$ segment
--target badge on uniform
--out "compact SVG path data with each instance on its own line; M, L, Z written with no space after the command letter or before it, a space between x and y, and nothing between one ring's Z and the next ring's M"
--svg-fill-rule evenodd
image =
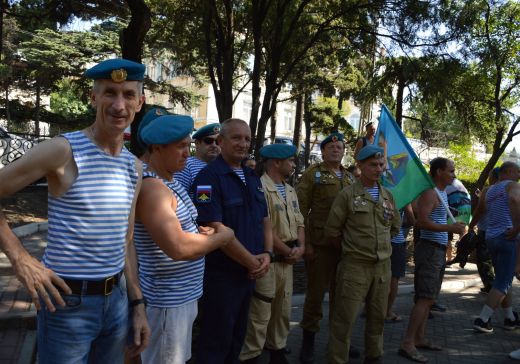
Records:
M315 176L315 184L319 184L320 182L321 175L320 171L316 171Z
M196 188L196 202L203 203L207 203L211 202L212 185L198 185Z

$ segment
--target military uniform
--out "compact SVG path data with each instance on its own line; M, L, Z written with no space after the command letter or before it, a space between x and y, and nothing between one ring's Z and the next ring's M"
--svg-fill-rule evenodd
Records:
M240 357L241 361L260 356L264 345L271 350L282 350L286 345L289 330L293 277L293 266L284 262L283 257L276 255L267 275L256 281L255 291L251 303L249 320L246 338ZM304 226L304 219L300 211L296 192L291 186L285 183L286 199L282 198L274 182L268 175L264 174L261 179L268 207L269 217L272 223L274 231L281 240L292 247L298 244L298 228Z
M362 303L366 302L367 316L365 330L365 357L372 358L380 357L383 352L383 328L387 305L389 282L391 277L390 264L391 249L390 238L399 232L401 221L391 193L378 183L379 199L375 200L359 180L339 193L332 206L325 228L325 235L333 237L342 236L342 257L338 265L336 299L332 314L328 354L329 363L345 363L348 359L351 331Z
M306 246L312 245L316 258L311 261L306 261L307 283L306 295L301 326L305 330L316 333L319 329L319 322L322 317L322 303L326 291L330 291L330 312L332 312L336 268L340 255L337 249L327 244L323 237L323 229L331 206L335 198L343 188L353 183L355 179L342 165L340 169L344 175L340 178L322 162L307 169L296 189L301 211L306 220Z

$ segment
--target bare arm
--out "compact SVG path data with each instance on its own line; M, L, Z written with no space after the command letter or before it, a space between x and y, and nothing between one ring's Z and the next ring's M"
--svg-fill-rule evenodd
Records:
M210 235L193 233L183 231L176 214L177 201L170 190L161 180L153 178L148 178L143 181L143 186L137 204L137 220L143 223L152 239L161 249L164 253L173 259L178 260L190 260L199 258L229 242L233 237L233 231L223 225L215 229L215 233Z
M487 192L489 188L490 187L485 187L480 194L479 200L477 206L473 212L472 220L471 221L469 225L469 230L473 230L473 229L478 223L482 217L482 215L486 213L486 208L485 201Z
M440 204L436 192L432 189L426 191L419 197L417 213L417 218L416 225L418 228L437 232L450 232L462 235L464 232L465 224L459 222L451 224L440 224L436 223L429 218L429 216L434 209Z
M251 272L255 270L260 267L260 262L240 243L235 236L227 245L221 248L223 252L233 260L239 264L243 266ZM224 225L220 222L211 222L206 224L216 230L221 229Z
M362 139L360 137L356 143L353 155L354 159L355 161L357 156L357 155L360 149L362 149L363 143Z
M64 138L56 138L39 144L27 152L23 157L0 170L0 197L9 196L41 178L47 177L49 185L49 191L55 195L63 194L69 187L76 177L75 173L75 167L70 146ZM0 210L0 249L5 253L12 265L17 278L25 287L31 296L36 308L40 309L40 298L44 301L46 306L51 312L56 311L50 297L60 306L66 306L57 288L61 289L66 294L71 294L70 289L61 278L56 275L52 270L45 268L43 264L29 254L20 241L14 234L8 225L4 215Z
M520 232L520 184L516 182L511 182L507 187L507 191L509 195L509 206L511 214L511 217L513 225L511 229L506 232L506 236L510 239L515 239Z

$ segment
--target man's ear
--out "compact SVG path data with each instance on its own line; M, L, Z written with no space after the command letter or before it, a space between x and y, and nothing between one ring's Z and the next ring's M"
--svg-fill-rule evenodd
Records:
M144 104L145 100L145 96L146 95L142 94L139 100L139 104L136 108L136 113L138 113L141 109Z

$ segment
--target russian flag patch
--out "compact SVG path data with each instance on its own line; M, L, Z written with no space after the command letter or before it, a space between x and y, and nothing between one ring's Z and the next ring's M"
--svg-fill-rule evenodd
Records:
M211 202L212 185L198 185L196 188L196 201L200 203L207 203Z

